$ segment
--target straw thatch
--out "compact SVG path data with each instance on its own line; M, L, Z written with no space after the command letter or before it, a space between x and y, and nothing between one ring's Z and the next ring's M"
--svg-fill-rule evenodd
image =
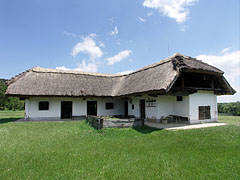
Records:
M40 68L33 68L23 73L22 73L8 81L8 87L5 95L25 97L32 96L74 96L72 97L87 96L107 97L126 96L132 94L137 94L147 92L156 92L167 93L171 91L171 89L175 82L182 73L187 72L210 74L216 76L220 85L221 94L234 94L235 92L223 76L223 72L216 68L193 58L179 54L176 54L159 62L136 71L127 75L104 74L94 73L86 73L77 71L59 70Z

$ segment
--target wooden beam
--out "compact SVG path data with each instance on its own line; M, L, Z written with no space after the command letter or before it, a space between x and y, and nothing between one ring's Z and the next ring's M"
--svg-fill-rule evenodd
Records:
M155 97L159 96L157 95L159 94L148 94L148 96Z

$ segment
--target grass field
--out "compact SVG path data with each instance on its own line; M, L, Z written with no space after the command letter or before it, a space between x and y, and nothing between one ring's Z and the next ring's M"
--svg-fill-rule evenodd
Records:
M14 121L15 118L23 116L23 112L12 112L0 112L0 179L64 179L173 179L240 179L240 117L220 117L220 121L229 123L231 125L226 126L192 130L170 132L165 130L156 130L148 128L138 129L105 129L102 131L93 130L86 122L34 122L16 123L7 121Z

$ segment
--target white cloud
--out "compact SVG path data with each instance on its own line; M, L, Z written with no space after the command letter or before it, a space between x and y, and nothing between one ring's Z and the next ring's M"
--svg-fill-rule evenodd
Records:
M82 41L76 44L72 50L72 53L71 53L73 57L74 57L80 53L83 53L89 55L91 59L100 58L103 54L103 53L100 48L96 45L96 43L93 38L97 37L96 36L96 34L91 34L85 37L83 37Z
M148 14L147 12L147 16L152 16L153 14L153 12L151 10Z
M223 54L230 50L230 48L224 48L221 52L221 54Z
M107 62L108 60L108 65L113 65L114 63L122 61L122 60L127 58L132 52L129 50L124 50L126 51L122 51L120 52L116 55L112 57L106 58Z
M95 62L93 62L86 64L85 60L84 59L82 63L77 65L77 69L76 67L75 70L87 72L97 72L98 68Z
M84 72L97 72L97 68L98 69L96 64L93 62L86 64L86 62L84 59L81 64L77 64L77 68L72 69L68 68L64 67L66 66L56 67L56 69L63 70L74 70Z
M161 13L162 13L167 16L176 20L176 22L182 23L182 22L186 21L187 17L189 13L189 9L188 9L185 7L191 6L196 2L199 0L144 0L143 5L145 7L156 9Z
M133 73L131 72L135 72L133 70L131 70L133 69L121 72L116 73L122 75Z
M56 67L56 69L61 70L71 70L71 69L64 67L66 66L62 66L60 67Z
M119 33L118 28L119 27L115 26L113 31L111 33L112 36L114 36L118 34Z
M146 19L142 18L143 17L138 17L138 19L142 22L146 22Z
M196 57L196 58L216 67L220 69L225 72L224 75L231 85L237 92L234 96L220 96L219 99L221 102L228 101L240 101L240 92L239 94L240 88L240 51L236 51L226 52L225 50L224 54L220 55L200 55Z

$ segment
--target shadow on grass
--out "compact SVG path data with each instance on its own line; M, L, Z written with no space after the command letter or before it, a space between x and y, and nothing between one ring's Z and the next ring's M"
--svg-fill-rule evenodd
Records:
M150 127L143 125L145 126L139 126L133 127L133 129L143 134L147 134L151 133L155 131L159 131L163 129L159 129Z
M4 119L0 119L0 124L12 122L14 122L20 119L18 118L2 118Z

